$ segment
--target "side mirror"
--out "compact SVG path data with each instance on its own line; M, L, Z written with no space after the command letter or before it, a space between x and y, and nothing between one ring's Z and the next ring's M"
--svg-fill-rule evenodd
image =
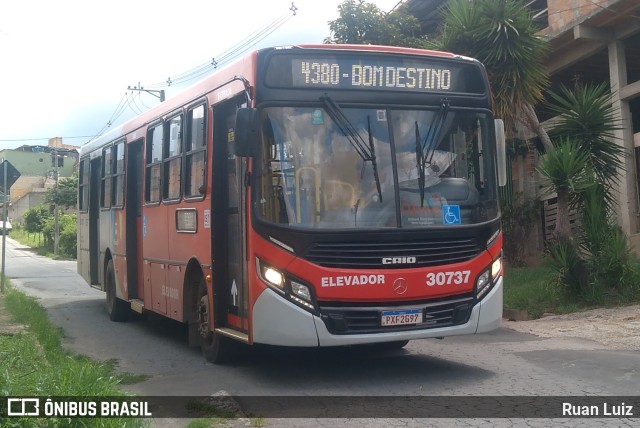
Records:
M506 171L506 144L504 123L502 119L495 119L496 150L497 156L498 182L498 186L505 186L507 182Z
M250 108L239 108L236 113L235 134L235 155L242 157L252 157L254 154L254 147L256 147L258 134L257 129L258 119L257 114L257 110Z

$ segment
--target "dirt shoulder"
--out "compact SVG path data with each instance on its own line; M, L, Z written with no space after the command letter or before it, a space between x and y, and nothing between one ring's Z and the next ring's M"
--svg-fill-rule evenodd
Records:
M601 343L611 349L624 350L640 350L640 304L614 308L596 309L568 314L546 316L537 320L523 321L511 321L503 320L502 326L521 332L532 334L542 337L571 337L587 339Z
M4 300L4 295L0 294L0 335L7 335L9 336L20 333L25 330L25 326L21 324L14 323L6 307Z

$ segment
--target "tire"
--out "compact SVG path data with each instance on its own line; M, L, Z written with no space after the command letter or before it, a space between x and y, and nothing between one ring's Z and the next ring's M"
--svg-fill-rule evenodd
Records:
M109 260L106 271L105 276L106 301L107 311L109 316L112 321L117 322L127 321L129 314L129 304L116 296L116 288L115 273L112 260Z
M214 364L224 364L232 360L235 355L235 344L231 339L211 331L210 320L211 307L210 307L208 291L204 278L201 277L198 288L198 298L196 302L196 309L198 329L202 353L206 360Z

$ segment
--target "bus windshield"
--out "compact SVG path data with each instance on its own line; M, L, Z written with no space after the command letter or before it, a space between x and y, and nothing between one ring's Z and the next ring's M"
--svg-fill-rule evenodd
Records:
M254 203L260 218L268 222L300 228L410 228L457 227L485 222L497 218L499 212L497 200L494 127L492 117L485 111L457 111L445 100L433 110L342 108L329 99L316 107L268 107L261 110L260 119L262 136L258 160L260 165Z

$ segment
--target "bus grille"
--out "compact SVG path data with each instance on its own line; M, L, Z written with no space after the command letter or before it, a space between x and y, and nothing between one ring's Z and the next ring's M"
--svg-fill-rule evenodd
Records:
M383 310L399 309L392 307L377 308L355 307L320 307L321 316L329 332L338 335L392 332L430 329L460 325L468 322L473 304L473 298L469 298L426 305L411 305L412 309L422 307L424 322L420 324L388 327L380 325L380 315Z
M477 243L472 239L466 238L458 239L408 241L398 242L360 242L314 243L306 253L305 258L314 263L324 267L365 269L382 268L390 269L436 266L464 262L470 260L480 254L481 250ZM388 264L382 264L385 258L391 258L395 262Z

